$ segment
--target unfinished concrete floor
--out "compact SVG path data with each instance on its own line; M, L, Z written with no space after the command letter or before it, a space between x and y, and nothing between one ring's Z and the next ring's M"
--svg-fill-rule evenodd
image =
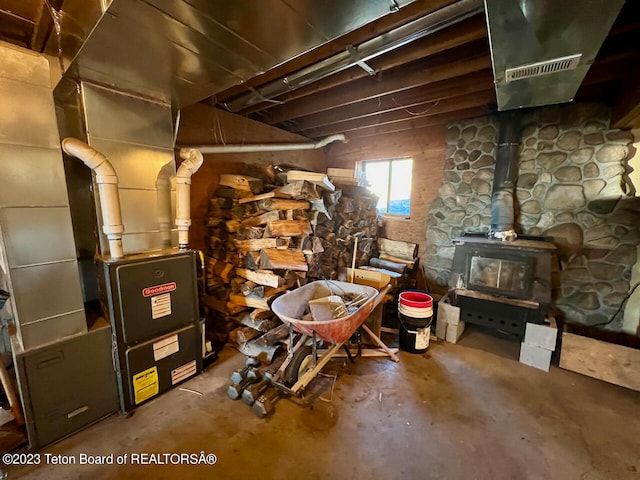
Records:
M278 402L274 416L262 421L243 402L230 400L225 393L231 372L244 364L244 357L228 348L206 372L183 385L203 395L176 389L140 408L131 416L115 415L40 452L43 463L45 453L80 459L80 455L129 455L127 465L46 465L9 468L9 479L105 479L122 478L185 479L196 478L231 479L495 479L640 479L640 394L554 367L549 374L517 363L518 344L469 328L458 345L433 343L422 356L401 352L401 364L384 359L360 359L352 367L342 359L332 360L329 370L340 375L331 392L332 377L320 377L327 387L324 396L332 401L316 400L312 407L304 408L288 400ZM197 453L215 453L218 462L213 465L130 465L132 453Z

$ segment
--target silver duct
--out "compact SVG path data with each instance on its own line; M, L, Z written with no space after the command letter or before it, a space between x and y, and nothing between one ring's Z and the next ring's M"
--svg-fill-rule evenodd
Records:
M514 226L515 211L514 206L514 195L518 174L518 163L521 144L520 121L520 111L510 111L499 115L500 124L491 202L491 225L489 233L489 238L509 241L517 238Z

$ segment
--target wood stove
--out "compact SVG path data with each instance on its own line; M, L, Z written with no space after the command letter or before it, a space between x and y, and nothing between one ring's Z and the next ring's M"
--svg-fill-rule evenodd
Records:
M449 286L452 290L453 304L461 308L461 319L467 322L479 324L524 337L526 323L542 323L551 306L551 267L556 248L548 238L518 236L515 229L514 192L518 174L518 160L520 148L520 111L509 111L500 114L500 126L491 204L491 226L487 236L467 235L454 239L455 249Z
M542 323L552 304L551 286L552 263L556 250L555 244L542 237L529 237L508 241L493 240L482 236L465 236L454 239L455 250L449 286L453 294L453 304L461 308L461 320L496 329L519 336L524 336L526 323Z

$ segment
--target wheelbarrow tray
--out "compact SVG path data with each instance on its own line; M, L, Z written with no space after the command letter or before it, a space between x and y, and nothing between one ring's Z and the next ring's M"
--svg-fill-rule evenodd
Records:
M351 336L364 322L374 308L376 298L379 292L374 288L369 286L330 280L318 280L291 291L275 299L271 306L272 311L285 323L292 325L294 330L305 335L311 336L315 333L317 339L336 344L345 343ZM321 321L309 321L300 319L307 308L310 300L326 297L333 294L341 295L350 294L365 294L370 298L360 306L358 310L350 315L331 320Z

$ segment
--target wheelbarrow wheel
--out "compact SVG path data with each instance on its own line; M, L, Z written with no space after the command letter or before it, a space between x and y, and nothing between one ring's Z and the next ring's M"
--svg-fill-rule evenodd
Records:
M298 379L309 367L313 357L312 352L312 346L306 345L297 350L294 354L290 364L285 370L284 379L285 386L292 387L298 380Z

